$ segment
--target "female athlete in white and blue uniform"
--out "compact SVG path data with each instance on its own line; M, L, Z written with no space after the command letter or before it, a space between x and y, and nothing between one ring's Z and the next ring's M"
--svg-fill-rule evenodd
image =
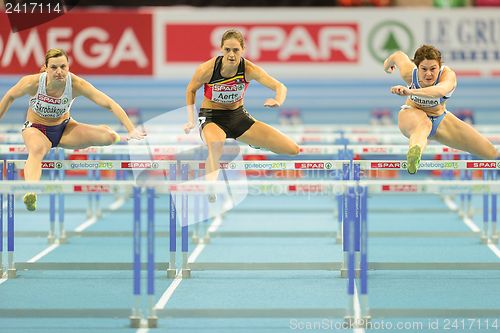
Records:
M242 57L244 49L244 40L241 32L231 29L224 33L221 42L222 56L215 57L199 66L187 87L186 94L186 102L188 106L188 120L184 131L189 132L195 125L195 119L197 115L202 136L208 148L207 169L206 180L216 180L219 172L219 161L222 154L223 145L226 138L232 138L250 145L267 149L278 154L295 155L299 153L299 147L293 140L274 128L253 118L246 110L243 104L245 92L251 80L255 80L276 93L275 97L267 99L264 103L264 107L280 107L285 100L287 89L282 83L272 77L260 67ZM197 90L204 85L204 95L199 114L195 115L194 107Z
M408 96L406 103L402 106L398 118L399 128L404 135L409 138L409 150L407 155L408 165L408 173L415 174L419 165L422 153L429 137L447 146L464 151L485 159L495 159L499 156L497 151L490 141L471 126L459 119L446 109L445 103L455 90L457 84L455 72L442 64L440 51L432 45L424 45L415 51L413 62L404 52L398 51L389 56L384 63L384 70L388 73L392 73L395 67L399 69L401 77L409 86L398 85L391 88L391 93L403 96Z
M132 123L123 109L112 99L83 79L69 72L68 56L63 49L51 49L46 53L44 65L40 74L24 76L18 83L8 90L0 102L0 118L5 114L14 100L27 94L30 96L27 118L22 130L22 135L28 151L28 157L24 170L25 180L30 181L38 181L41 176L41 162L52 147L61 147L71 149L79 149L91 146L102 146L114 144L121 139L117 133L107 126L103 125L96 126L76 122L70 116L70 108L73 101L77 96L84 96L98 105L111 111L125 127L129 133L127 139L142 139L145 134L142 130L137 130ZM23 198L28 210L36 210L36 193L27 193Z

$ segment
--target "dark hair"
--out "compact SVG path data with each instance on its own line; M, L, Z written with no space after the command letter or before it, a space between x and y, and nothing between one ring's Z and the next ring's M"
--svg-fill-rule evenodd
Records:
M48 66L48 62L50 58L54 58L62 56L65 56L67 60L69 60L68 57L67 53L63 49L51 48L46 53L45 58L45 62L42 66L40 70L40 72L44 72L45 71L47 66Z
M441 52L435 47L431 45L422 45L422 46L418 48L415 52L414 58L413 61L416 65L418 67L421 62L425 60L434 60L438 61L440 67L442 64L442 59Z
M242 48L245 48L245 44L243 36L243 34L239 31L235 29L229 29L225 31L221 39L221 47L223 47L224 41L228 40L229 39L234 38L238 40Z

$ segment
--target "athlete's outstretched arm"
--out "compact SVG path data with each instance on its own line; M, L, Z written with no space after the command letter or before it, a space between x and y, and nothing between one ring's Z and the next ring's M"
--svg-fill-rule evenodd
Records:
M9 108L14 101L14 100L27 94L34 93L34 90L36 87L35 83L37 82L38 75L29 75L21 78L14 86L9 89L0 101L0 120Z
M416 96L436 98L440 98L445 96L449 93L455 88L457 83L456 78L456 74L450 69L446 67L441 76L440 82L438 84L424 88L412 89L402 86L395 86L391 88L391 92L398 95L403 96L415 95Z
M92 101L96 104L112 112L119 120L122 123L129 133L129 139L143 139L145 135L144 131L136 129L126 113L120 105L104 93L96 88L87 81L71 73L73 83L74 93L74 97L81 95Z
M411 60L404 52L400 51L396 51L387 58L384 62L384 71L387 73L392 73L396 67L399 69L402 79L409 84L411 81L412 72L415 65Z
M198 89L202 87L205 83L209 82L211 75L211 70L214 64L213 59L198 66L191 80L186 88L186 104L187 108L188 118L187 122L184 127L184 130L187 134L195 125L195 118L196 116L195 111L196 93Z
M281 106L284 102L286 98L287 93L287 89L285 85L271 76L263 69L247 60L246 61L246 77L248 81L255 80L266 87L272 90L276 93L274 98L270 98L265 101L264 106L271 107L277 107Z

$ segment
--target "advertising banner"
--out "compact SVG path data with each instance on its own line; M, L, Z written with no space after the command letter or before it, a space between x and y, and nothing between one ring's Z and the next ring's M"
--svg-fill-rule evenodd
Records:
M281 76L304 77L379 77L384 74L382 67L383 59L396 50L402 50L412 57L416 48L423 44L433 44L442 51L444 61L460 75L477 76L500 76L500 10L471 8L447 9L408 8L381 9L359 8L350 9L340 8L270 8L262 9L188 8L160 9L155 13L156 73L160 76L190 76L198 64L220 53L220 40L223 32L228 28L236 27L244 33L246 41L246 58L259 64L270 73Z
M147 12L129 11L92 11L71 11L45 23L32 28L16 32L11 30L8 19L7 14L0 12L0 74L28 74L37 73L44 62L45 51L50 48L63 48L68 52L70 59L70 70L77 74L116 75L153 75L153 57L152 14Z

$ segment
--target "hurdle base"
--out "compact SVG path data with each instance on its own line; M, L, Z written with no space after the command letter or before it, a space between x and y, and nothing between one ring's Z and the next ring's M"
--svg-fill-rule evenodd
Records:
M200 243L200 239L197 235L193 235L192 238L193 245L194 244L198 244Z
M344 316L344 323L343 327L346 328L351 329L355 327L355 320L354 316Z
M488 237L483 235L480 237L480 243L483 244L488 244Z
M141 317L137 316L131 316L129 317L130 321L130 327L133 328L140 328L141 326Z
M340 277L343 278L348 278L348 270L343 268L340 271ZM356 278L360 278L360 269L355 269L355 276Z
M17 269L13 268L9 268L7 271L7 278L11 279L12 278L16 278L17 274Z
M157 328L158 326L158 317L154 316L149 316L147 319L147 324L148 328Z
M362 328L366 329L370 326L371 320L371 316L367 315L368 316L364 316L361 318L357 319L353 316L345 316L344 319L344 327L350 329Z
M49 244L54 244L55 242L55 236L50 234L49 234L47 238L48 245Z
M203 239L203 244L208 244L210 243L210 239L211 239L209 235L206 235Z
M177 272L175 268L170 268L168 269L167 270L167 278L172 279L176 277Z
M65 235L63 235L59 237L59 244L63 244L67 243L67 236Z
M493 234L490 241L492 242L490 243L497 244L499 243L499 237L496 233L494 236Z
M4 272L3 267L0 266L0 279L3 278Z
M187 268L184 268L181 270L182 274L182 278L191 278L191 269Z

